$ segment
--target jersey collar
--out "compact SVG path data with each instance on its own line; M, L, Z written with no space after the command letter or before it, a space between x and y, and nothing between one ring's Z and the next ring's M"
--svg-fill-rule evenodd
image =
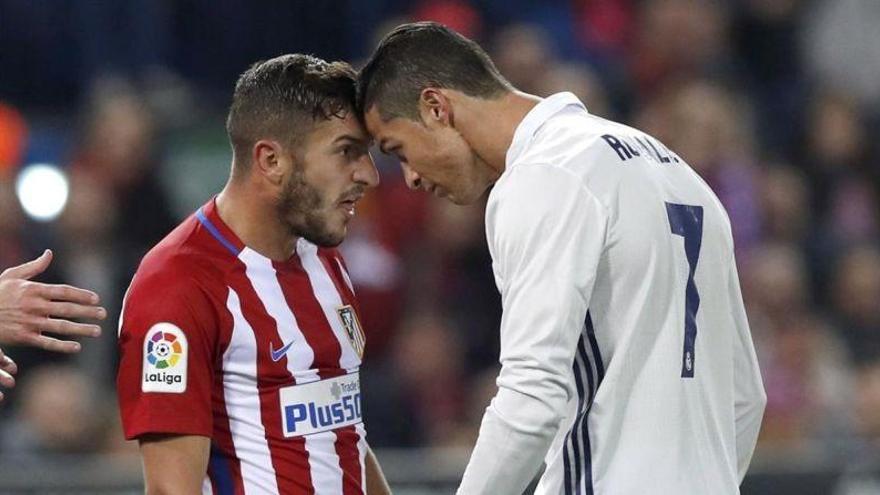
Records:
M229 227L222 220L217 210L216 201L216 196L196 211L195 215L200 224L222 245L235 256L237 257L246 246Z
M513 139L506 155L506 168L512 165L525 149L535 133L547 120L568 106L577 106L586 111L585 105L571 92L560 92L545 98L529 111L516 128Z

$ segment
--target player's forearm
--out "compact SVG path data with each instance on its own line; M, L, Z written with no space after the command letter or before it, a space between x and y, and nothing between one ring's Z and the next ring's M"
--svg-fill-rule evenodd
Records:
M163 435L146 436L140 440L140 445L144 468L145 490L146 495L190 495L201 492L201 488L207 469L210 445L210 440L206 437L197 436Z
M739 347L735 364L735 390L734 407L736 435L737 463L739 482L743 480L751 460L757 441L767 399L747 318L741 295L735 264L731 262L730 289L731 304L736 310L734 316L738 334L737 343Z
M176 482L172 480L165 480L160 482L156 480L152 480L145 483L145 495L191 495L195 493L200 493L201 489L201 485L183 486L180 482Z
M738 401L735 406L737 459L738 472L741 483L747 471L752 458L759 434L766 403L766 395L763 388L756 388L751 396Z
M372 450L368 448L365 458L366 484L366 495L390 495L391 491L378 462Z
M521 395L514 391L502 389L485 414L477 442L457 495L521 494L535 477L558 429L560 416L551 406L533 397ZM535 420L530 425L522 420L528 416Z

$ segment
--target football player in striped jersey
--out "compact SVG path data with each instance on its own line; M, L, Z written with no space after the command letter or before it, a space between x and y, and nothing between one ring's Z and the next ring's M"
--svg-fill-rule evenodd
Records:
M368 151L369 138L353 110L356 74L348 64L302 55L286 55L252 65L237 81L226 124L233 151L232 174L224 190L196 211L145 256L126 295L120 327L118 393L126 438L139 440L148 494L272 494L383 495L390 492L377 462L369 448L362 419L359 370L366 340L358 318L358 304L344 261L335 247L343 240L359 199L380 180Z

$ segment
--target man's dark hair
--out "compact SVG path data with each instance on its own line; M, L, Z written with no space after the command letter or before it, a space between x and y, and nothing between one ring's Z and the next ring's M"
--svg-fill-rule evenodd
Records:
M328 62L314 56L299 54L289 54L255 63L240 76L236 84L226 124L227 132L238 163L235 167L245 167L251 162L248 158L252 147L260 139L275 139L289 146L296 145L301 138L305 136L316 121L334 118L343 118L354 109L357 72L346 62Z
M413 120L419 120L418 101L422 90L427 87L454 89L472 97L494 98L512 89L510 83L501 75L488 55L478 44L445 26L434 21L402 24L385 36L359 75L357 108L361 116L376 105L382 118L386 120L397 117L404 117Z

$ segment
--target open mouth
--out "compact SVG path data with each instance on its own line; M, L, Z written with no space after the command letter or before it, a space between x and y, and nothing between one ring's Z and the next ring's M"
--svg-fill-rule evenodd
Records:
M361 199L361 194L341 201L337 205L343 210L349 218L354 216L355 212L355 206L357 202Z
M343 201L339 203L339 207L350 217L354 216L355 212L355 202L350 200L346 200L348 201Z

